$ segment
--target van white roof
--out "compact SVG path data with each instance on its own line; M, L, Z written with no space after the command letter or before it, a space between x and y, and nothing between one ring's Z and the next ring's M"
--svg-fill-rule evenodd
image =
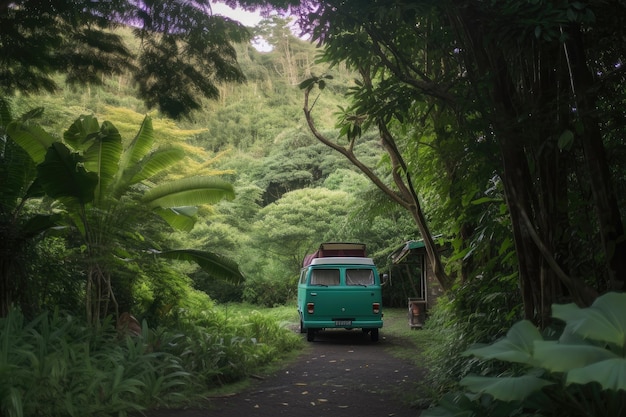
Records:
M311 265L326 265L330 264L355 265L374 265L373 258L355 257L328 257L326 258L316 258L312 260Z

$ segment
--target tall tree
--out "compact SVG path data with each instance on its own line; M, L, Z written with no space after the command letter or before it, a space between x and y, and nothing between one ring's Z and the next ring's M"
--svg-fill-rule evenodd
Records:
M176 118L189 115L192 111L200 109L202 98L216 99L220 96L217 84L224 82L242 82L244 77L236 61L236 53L232 43L248 41L251 36L246 28L237 22L220 16L212 16L209 0L181 1L151 0L147 1L119 0L100 2L85 0L64 0L52 1L22 0L16 1L0 0L0 93L9 94L18 91L26 93L57 90L54 74L63 74L69 84L101 84L103 75L131 73L138 87L138 94L149 108L158 108L166 115ZM113 29L121 25L131 26L139 45L137 54Z
M373 168L364 163L355 151L356 144L361 135L363 124L367 125L367 117L359 112L352 114L346 114L343 120L343 127L342 132L347 138L347 145L340 144L323 134L317 129L312 112L314 104L310 99L313 85L317 85L324 89L326 82L323 77L310 79L300 84L305 91L304 111L307 122L315 137L320 141L343 155L362 172L382 191L391 199L407 210L413 218L424 241L429 260L441 287L445 290L451 289L452 281L445 271L437 248L421 205L419 197L413 185L412 175L391 131L383 120L375 117L370 123L377 125L380 135L380 142L389 158L391 169L392 184L386 183L383 176L377 174ZM365 67L358 68L364 80L361 85L367 90L371 90L373 86L371 76Z
M626 276L626 240L613 180L603 140L617 122L598 112L599 106L618 106L623 87L624 42L624 29L616 15L624 16L624 5L619 2L560 2L511 0L500 2L331 1L302 3L302 24L325 49L324 56L332 63L342 62L361 71L364 80L353 94L356 126L367 124L377 127L382 137L398 123L408 128L429 120L438 135L454 135L470 151L484 143L483 151L495 148L494 169L502 182L511 221L519 268L519 279L527 318L546 324L552 303L566 296L586 306L602 291L623 289ZM577 248L586 246L601 248L600 255L586 260L596 267L593 279L585 276L590 269L574 268ZM589 221L576 203L587 200L595 216ZM398 159L394 175L409 172Z

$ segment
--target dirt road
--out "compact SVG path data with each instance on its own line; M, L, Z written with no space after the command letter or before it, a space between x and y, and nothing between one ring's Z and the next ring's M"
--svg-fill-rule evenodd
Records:
M212 399L206 409L184 410L160 410L146 413L147 417L236 417L245 416L262 417L279 416L302 417L324 416L343 417L417 417L420 411L405 403L407 390L413 390L424 372L405 361L390 355L387 349L402 341L386 335L383 328L379 342L374 343L359 330L348 331L338 330L319 333L313 343L308 343L307 347L297 359L275 374L258 381L246 391L227 398Z

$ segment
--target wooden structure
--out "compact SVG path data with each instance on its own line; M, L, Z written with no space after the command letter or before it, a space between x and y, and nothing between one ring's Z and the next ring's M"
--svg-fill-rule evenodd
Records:
M390 271L390 280L403 286L405 292L408 296L408 315L409 325L411 329L423 327L428 309L433 306L437 298L442 292L442 290L427 259L424 241L411 240L406 242L389 256L393 264Z

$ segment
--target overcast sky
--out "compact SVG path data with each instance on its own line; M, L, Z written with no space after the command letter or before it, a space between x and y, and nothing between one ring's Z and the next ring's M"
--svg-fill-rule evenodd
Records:
M211 6L213 13L225 16L238 21L247 26L254 26L259 23L262 18L258 12L250 12L244 11L240 9L233 9L221 3L212 3Z

